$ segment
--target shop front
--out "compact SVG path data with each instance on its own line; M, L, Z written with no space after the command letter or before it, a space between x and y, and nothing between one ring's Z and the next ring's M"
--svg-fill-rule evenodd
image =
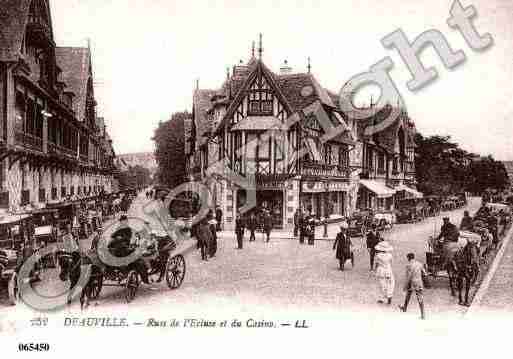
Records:
M360 186L358 190L357 201L357 208L360 210L394 210L394 200L395 190L378 181L370 180L360 180Z
M305 210L311 208L314 215L320 218L327 218L342 217L347 215L348 201L348 183L344 181L304 181L303 184L301 196L301 207Z

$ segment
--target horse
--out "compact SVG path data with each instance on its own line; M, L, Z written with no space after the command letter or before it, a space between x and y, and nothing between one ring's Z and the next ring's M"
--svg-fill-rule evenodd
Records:
M85 266L92 263L88 257L82 255L80 252L76 251L71 253L65 252L58 253L58 262L61 269L59 276L60 280L64 282L69 279L70 283L70 289L68 293L67 304L71 304L73 290L78 283L83 270L85 270ZM80 295L81 310L89 306L89 302L93 294L95 284L93 280L97 270L95 266L91 266L91 273L90 273L86 283L82 289Z
M470 286L476 281L479 271L479 249L477 244L473 241L468 241L466 245L461 249L455 252L452 258L447 262L447 271L449 275L450 288L452 296L455 296L454 287L456 286L458 290L459 305L469 306L469 296ZM465 300L462 298L463 282L465 282Z

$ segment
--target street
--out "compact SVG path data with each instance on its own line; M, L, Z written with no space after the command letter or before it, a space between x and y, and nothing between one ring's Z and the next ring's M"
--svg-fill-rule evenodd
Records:
M176 290L170 291L165 283L140 286L134 301L127 306L124 297L124 288L114 287L104 287L98 302L93 304L89 311L101 310L108 312L120 310L140 314L156 308L187 308L196 313L216 307L235 312L253 312L283 309L298 311L330 310L365 313L370 317L384 311L397 311L397 305L403 301L402 284L407 252L414 252L420 260L425 261L426 239L438 230L445 212L439 217L433 218L414 224L397 225L383 236L394 246L394 270L396 278L396 288L393 305L389 307L377 304L379 294L377 281L369 269L369 259L363 238L352 238L355 249L355 269L348 263L344 272L339 271L331 240L317 240L314 246L300 245L297 240L272 238L270 243L264 243L261 235L257 235L257 241L250 243L246 234L243 250L236 250L235 239L226 237L219 240L218 254L207 262L201 261L199 250L186 255L187 272L182 286ZM453 316L464 312L464 308L457 305L457 300L450 296L447 278L432 280L433 287L425 291L426 308L430 318ZM147 200L139 196L128 213L132 216L142 216L142 207ZM45 288L45 292L59 292L65 287L53 273L54 289ZM464 208L448 214L454 223L459 223ZM417 305L413 301L408 315L418 317ZM469 207L471 214L477 209L479 201L473 198ZM78 302L74 302L70 310L79 310ZM80 242L85 247L89 247L88 240ZM3 307L0 311L9 310L9 307Z

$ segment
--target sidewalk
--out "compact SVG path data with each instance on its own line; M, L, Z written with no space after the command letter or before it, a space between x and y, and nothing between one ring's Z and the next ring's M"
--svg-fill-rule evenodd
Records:
M324 235L324 225L317 226L315 230L315 239L318 240L326 239L330 240L334 240L340 229L340 223L334 223L328 224L327 235L327 239ZM271 239L294 239L292 228L291 230L273 230L271 233ZM221 238L235 239L235 231L222 231L218 233L218 237ZM265 236L262 232L256 232L255 234L257 238ZM249 237L249 230L246 229L245 233L245 237Z
M511 288L513 288L513 244L511 238L513 234L513 229L508 232L509 238L506 238L504 245L502 257L498 259L498 264L488 283L482 283L487 287L483 288L483 293L481 298L478 298L477 303L473 303L471 312L475 313L484 314L488 312L513 312L513 297L511 293Z

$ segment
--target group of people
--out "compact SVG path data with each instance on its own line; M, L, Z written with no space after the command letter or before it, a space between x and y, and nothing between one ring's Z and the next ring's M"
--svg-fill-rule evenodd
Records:
M255 233L258 228L262 229L266 236L266 243L270 242L270 238L273 226L273 219L270 211L264 208L258 215L253 211L247 216L243 217L241 213L237 213L235 221L235 233L237 241L237 249L243 249L243 243L246 229L250 232L249 241L250 242L256 241L256 237Z
M395 278L392 265L393 259L393 248L391 244L382 237L376 225L373 225L366 235L366 246L369 253L370 265L370 271L374 272L379 284L382 297L377 302L381 304L391 305L395 286ZM404 304L399 306L400 311L406 312L408 307L411 296L414 292L418 301L422 319L425 319L425 314L423 297L424 281L426 274L423 263L416 260L413 253L407 253L406 277L405 283L403 288L406 294ZM335 239L333 246L336 258L339 262L339 269L343 271L346 262L350 260L353 267L355 261L352 241L348 233L348 226L347 222L343 221L340 226L340 230Z
M305 238L307 239L308 245L315 245L315 228L320 222L314 214L313 214L311 206L308 206L305 213L300 207L295 213L294 216L294 237L299 236L299 244L305 244Z

